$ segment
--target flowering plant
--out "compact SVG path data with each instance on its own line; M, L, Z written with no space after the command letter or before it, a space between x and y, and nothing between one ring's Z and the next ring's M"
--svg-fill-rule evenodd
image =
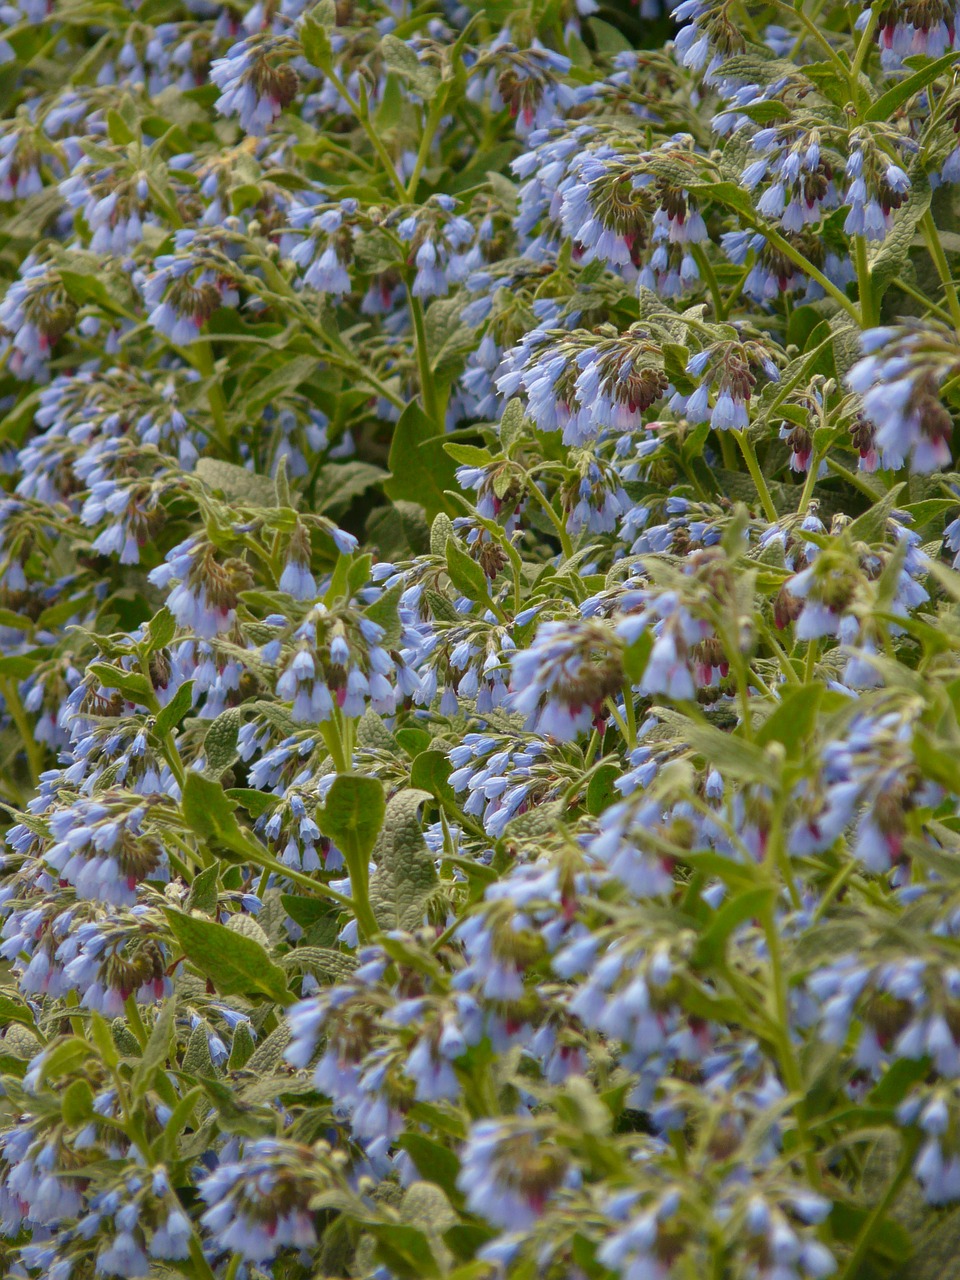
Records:
M0 1273L13 1277L227 1280L743 1277L747 1280L955 1276L960 1153L960 493L953 428L960 399L955 183L960 182L960 13L941 0L682 0L668 11L623 0L367 0L11 0L0 8L0 813Z

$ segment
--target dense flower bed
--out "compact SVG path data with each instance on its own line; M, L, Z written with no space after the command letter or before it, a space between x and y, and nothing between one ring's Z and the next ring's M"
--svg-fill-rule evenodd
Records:
M72 1280L106 1277L630 1280L948 1277L960 1190L960 611L960 476L953 470L960 389L958 13L944 2L686 0L662 13L655 2L390 0L11 0L0 8L0 814L0 1275Z

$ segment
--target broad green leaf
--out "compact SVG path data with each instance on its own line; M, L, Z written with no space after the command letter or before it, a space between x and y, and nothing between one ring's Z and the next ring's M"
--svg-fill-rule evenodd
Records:
M248 506L275 509L277 505L276 490L273 479L232 463L209 457L203 457L197 462L195 473L211 490L220 491L227 500Z
M146 638L144 652L148 655L157 650L165 648L173 640L177 630L177 622L165 605L150 621L146 627Z
M448 781L452 766L447 749L441 747L424 750L415 757L410 768L410 787L427 792L448 806L457 807L456 796Z
M400 792L389 801L381 835L374 853L377 868L370 884L370 901L379 924L383 930L415 928L422 919L425 901L438 883L433 857L426 845L419 817L420 806L430 797L429 792L411 789Z
M186 910L199 912L209 915L216 914L219 900L219 881L221 868L218 862L199 872L194 878L186 902Z
M875 100L863 115L863 122L880 122L892 120L900 107L914 95L919 93L939 77L948 73L957 66L957 52L951 52L932 61L912 74L899 81Z
M247 1063L255 1051L256 1045L248 1022L241 1021L234 1032L233 1040L227 1066L229 1071L241 1070Z
M94 662L89 665L87 670L98 679L105 689L116 689L129 701L148 707L157 706L153 687L146 677L139 671L125 671L108 663Z
M479 564L462 549L456 539L451 538L447 541L445 553L447 572L456 590L475 603L484 602L488 597L487 581L485 573Z
M157 734L161 738L178 725L191 708L194 684L194 680L190 679L183 682L178 688L173 698L161 709L156 718L155 726Z
M175 1045L176 999L175 995L166 998L160 1005L157 1017L141 1057L134 1071L132 1087L135 1094L139 1094L150 1085L154 1072L166 1064Z
M430 521L440 511L457 515L457 508L445 494L445 490L456 490L455 465L443 449L443 438L438 428L427 416L416 402L411 402L403 412L395 427L389 455L390 478L384 482L384 489L390 498L420 503Z
M237 760L239 730L243 722L243 708L233 707L225 710L211 722L204 738L203 751L205 762L204 773L212 778L217 778Z
M331 786L322 809L317 812L317 822L322 832L334 842L346 857L351 857L366 863L373 849L384 820L385 804L382 784L376 779L353 773L338 775Z
M193 831L204 840L217 841L239 852L247 852L250 847L250 842L241 829L235 815L236 806L226 795L220 784L191 771L187 775L183 790L182 805L183 815Z
M72 1082L64 1092L61 1105L63 1120L69 1127L77 1127L86 1123L94 1116L93 1103L93 1092L88 1082L83 1079L77 1079Z
M291 1004L294 998L289 991L283 970L272 961L264 946L254 939L220 924L170 908L164 908L171 930L190 963L210 980L220 995L264 996L284 1005Z
M780 704L762 725L756 736L757 744L762 747L771 742L779 742L785 747L788 760L801 757L804 743L813 730L823 694L823 685L815 684L792 689L784 693Z
M768 886L744 891L726 901L716 913L706 930L699 937L694 950L692 961L695 967L708 969L721 959L729 936L745 922L761 915L768 907L774 896L774 890Z

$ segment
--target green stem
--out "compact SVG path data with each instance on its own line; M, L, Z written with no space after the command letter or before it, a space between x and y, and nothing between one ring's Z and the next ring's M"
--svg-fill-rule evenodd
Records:
M941 281L954 328L960 335L960 300L931 211L927 209L921 219L921 228L924 239Z
M20 698L15 679L0 679L0 690L9 713L19 734L29 770L32 786L36 789L43 767L43 756L42 749L34 737L33 730Z
M203 1253L201 1244L195 1232L190 1239L190 1256L196 1280L217 1280Z
M690 245L691 252L701 277L705 282L712 298L716 319L723 322L726 318L726 310L721 289L711 262L700 245Z
M320 732L329 751L337 773L345 773L349 771L349 766L337 722L331 720L320 724Z
M256 866L268 872L272 872L304 888L312 894L329 898L348 911L355 912L355 903L351 898L336 891L323 881L289 868L276 859L266 854L251 854L244 856L251 865Z
M771 227L760 220L749 217L744 212L737 210L742 220L764 235L768 242L812 279L859 324L861 319L860 310L833 282L786 239Z
M829 469L864 495L872 502L876 502L878 498L877 492L864 480L856 473L849 470L831 457L827 457L826 461Z
M172 730L168 730L163 738L163 747L164 755L177 781L178 785L182 788L185 782L185 773L182 761L178 752Z
M136 996L132 995L126 998L124 1006L128 1024L142 1050L146 1045L149 1038L143 1023L136 1000Z
M862 235L854 236L855 255L855 263L858 286L858 293L860 308L860 326L865 329L873 327L876 323L874 312L874 303L870 265L868 260L866 238Z
M823 918L827 910L852 875L856 867L852 857L837 874L828 886L816 908L813 917L814 925Z
M629 684L625 684L623 690L627 729L627 740L628 748L632 750L637 744L637 726L633 690Z
M368 942L379 936L380 928L373 911L369 897L369 871L367 859L355 848L342 848L350 876L352 908L357 922L360 943Z
M430 366L429 350L427 344L423 309L419 299L414 296L408 284L407 289L408 302L414 328L421 395L424 411L440 431L444 425L440 414L439 403L436 392L436 386Z
M630 745L628 726L616 706L612 698L607 698L607 709L611 717L617 725L626 742Z
M442 117L449 91L449 84L443 83L439 88L430 108L412 174L406 188L406 200L412 203L415 199L420 178Z
M861 33L855 56L848 76L852 103L856 106L858 99L858 80L868 53L873 44L873 38L879 19L880 7L877 3L871 8L867 23ZM858 119L860 114L858 110Z
M817 662L819 654L819 643L815 638L808 642L805 661L804 676L804 683L809 684L813 682Z
M368 111L353 98L346 86L328 62L323 69L328 78L344 99L366 134L378 157L401 202L407 202L406 189L387 150L370 120Z
M911 1174L919 1139L911 1133L903 1139L903 1151L900 1163L884 1194L874 1207L865 1221L851 1253L838 1280L856 1280L862 1273L862 1266L875 1236Z
M730 430L732 435L739 445L749 472L757 489L760 500L767 518L771 523L776 523L778 519L778 514L759 465L753 445L746 430Z
M789 1002L780 946L781 939L776 923L773 901L763 913L763 924L771 966L772 985L777 1027L777 1043L778 1057L785 1084L790 1092L796 1096L794 1111L798 1136L803 1147L803 1158L808 1180L815 1191L820 1189L821 1177L806 1122L806 1109L804 1084L790 1037ZM772 830L769 841L772 860L776 860L775 842L780 837Z
M848 76L848 70L846 65L839 57L836 51L824 33L816 24L803 10L802 2L796 5L781 3L777 6L797 17L804 29L820 47L829 61L845 80Z
M798 513L802 516L806 511L814 491L820 464L820 460L815 453L811 452L808 468L798 507Z
M526 491L536 499L554 526L560 540L564 559L569 560L574 555L573 546L570 537L562 520L553 509L552 505L531 477Z
M199 372L206 383L206 391L209 410L214 424L214 433L216 440L222 451L228 454L232 452L231 443L231 435L226 415L227 406L223 391L217 380L210 340L202 340L181 349L189 363Z
M786 680L791 684L800 685L800 679L791 659L768 624L761 618L759 624L760 631L767 643L774 652L779 666Z
M951 323L951 316L949 312L923 295L921 291L904 280L901 276L897 276L892 283L903 292L926 308L938 318L946 323Z

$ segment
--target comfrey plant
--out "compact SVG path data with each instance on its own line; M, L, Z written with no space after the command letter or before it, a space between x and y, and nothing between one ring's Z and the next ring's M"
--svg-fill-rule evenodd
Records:
M680 3L281 0L78 6L65 0L16 0L0 9L0 1274L13 1280L349 1280L669 1280L874 1280L956 1274L960 1157L960 392L958 13L946 4L684 0Z

